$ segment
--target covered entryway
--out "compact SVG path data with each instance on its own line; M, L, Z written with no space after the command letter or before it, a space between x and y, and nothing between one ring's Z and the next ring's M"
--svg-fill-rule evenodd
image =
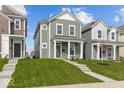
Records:
M15 43L14 46L14 57L20 57L21 55L21 44L19 43Z

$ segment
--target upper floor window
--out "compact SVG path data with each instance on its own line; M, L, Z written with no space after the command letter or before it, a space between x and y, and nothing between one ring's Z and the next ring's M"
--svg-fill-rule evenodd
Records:
M15 30L20 30L21 28L21 20L19 19L15 19Z
M56 35L63 35L63 24L56 24Z
M115 40L115 33L113 31L111 34L111 39L114 40Z
M101 36L101 30L98 30L98 38L101 38L102 34Z
M75 36L75 26L73 25L69 25L69 35L71 36Z
M47 43L42 43L42 48L45 49L47 48Z
M43 24L42 28L43 30L47 30L47 25L45 24Z

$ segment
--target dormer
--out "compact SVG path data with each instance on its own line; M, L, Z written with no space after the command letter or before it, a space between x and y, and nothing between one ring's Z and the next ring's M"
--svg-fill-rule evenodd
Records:
M112 26L110 27L109 36L110 34L109 39L111 41L117 41L119 37L118 31L119 31L117 27L116 26Z

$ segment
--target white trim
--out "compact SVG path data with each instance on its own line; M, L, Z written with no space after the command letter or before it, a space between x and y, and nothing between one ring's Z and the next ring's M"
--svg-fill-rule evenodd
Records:
M92 28L97 24L100 22L102 22L103 26L104 25L108 30L109 28L105 22L104 23L102 19L98 19L100 20L97 20L97 22L94 22L96 23L92 25Z
M40 30L39 28L40 33L39 31L40 35L40 51L39 49L40 53L40 58L42 58L42 25L40 23Z
M68 40L64 39L66 40L62 39L54 39L54 40L66 42L70 41L71 42L79 42L80 43L82 41L74 40Z
M54 19L59 16L60 16L65 13L67 13L71 16L76 20L82 24L82 23L78 18L68 11L66 11L68 10L64 11L55 16L51 17L48 21L50 21Z
M75 43L70 43L70 49L72 44L73 46L74 44L74 55L71 55L71 52L70 55L71 56L75 56Z
M47 49L47 43L46 42L44 43L43 41L42 45L42 49ZM46 47L43 46L46 45Z
M100 57L100 46L101 45L97 44L97 58L99 61Z
M69 25L69 36L75 36L76 28L76 26L74 25ZM71 35L70 32L70 27L74 27L74 35Z
M83 42L81 42L80 45L80 59L84 58L83 57Z
M70 41L68 41L68 59L70 59Z
M114 45L113 48L113 59L116 60L116 45Z
M51 38L51 22L49 22L49 59L51 56L51 46L50 42Z
M56 40L54 40L54 58L56 58Z
M63 24L57 23L56 24L56 35L63 35ZM57 30L57 26L60 25L62 26L62 33L60 34L58 34Z
M21 30L21 19L14 19L14 29L17 30ZM16 28L16 21L19 21L19 28Z
M13 37L25 37L22 35L13 35L11 34L8 36Z

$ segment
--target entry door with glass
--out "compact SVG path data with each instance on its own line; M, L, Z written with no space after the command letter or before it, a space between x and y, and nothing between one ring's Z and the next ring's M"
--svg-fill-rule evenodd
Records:
M56 56L57 58L61 58L62 50L62 48L61 43L57 43L56 46Z

